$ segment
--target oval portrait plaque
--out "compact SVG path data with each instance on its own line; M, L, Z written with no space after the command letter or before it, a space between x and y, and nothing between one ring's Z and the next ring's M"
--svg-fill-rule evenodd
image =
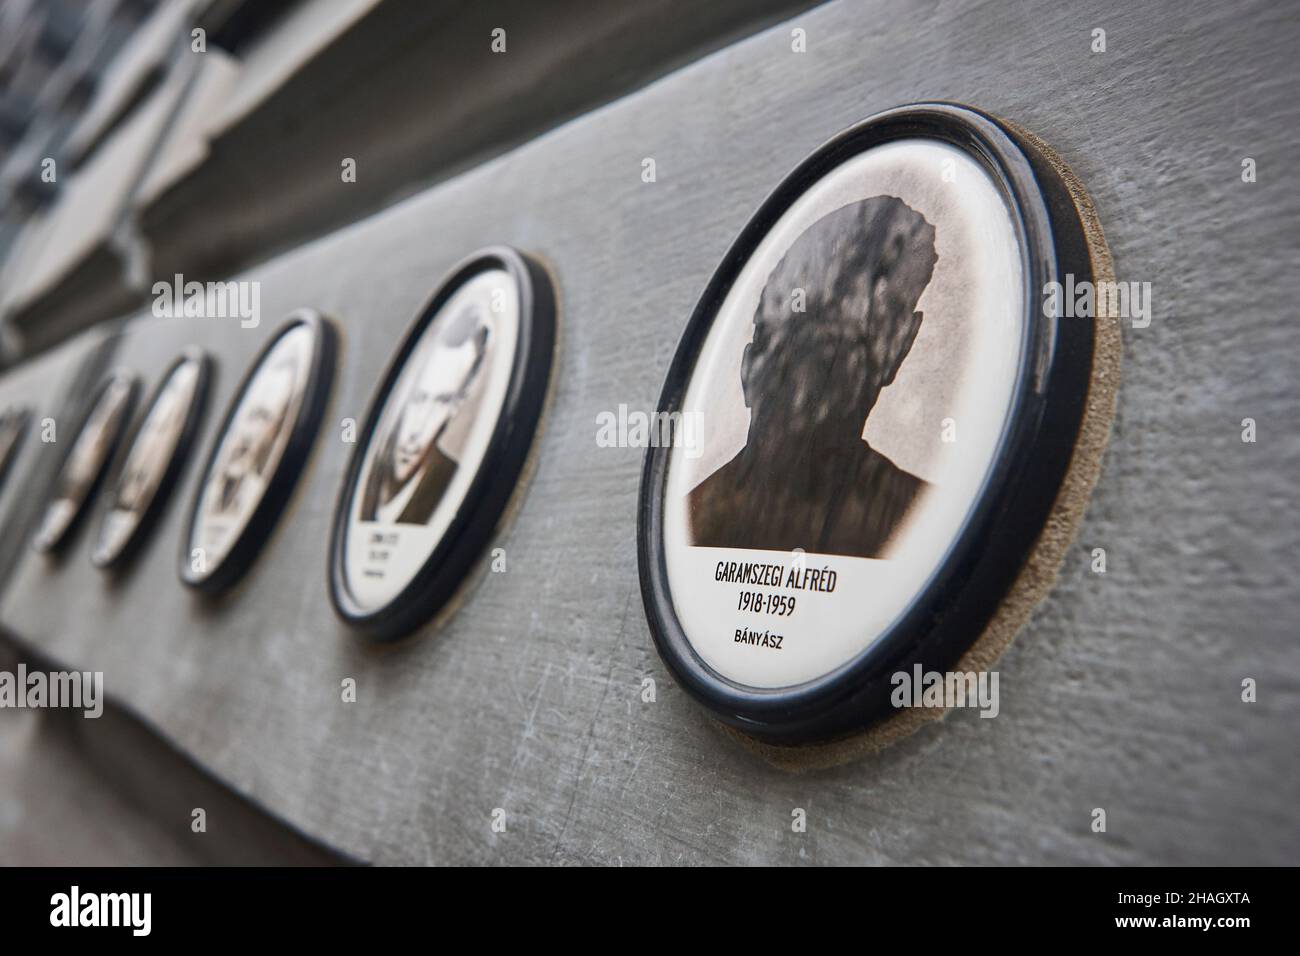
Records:
M311 449L327 401L334 367L335 341L332 326L315 311L303 309L292 314L263 349L236 391L203 471L183 541L179 572L184 583L211 593L223 589L242 577L269 535L290 496Z
M50 552L62 548L85 511L129 420L137 389L137 379L131 372L117 371L110 374L95 391L81 426L55 480L53 494L44 512L33 542L37 551Z
M426 305L384 374L361 429L336 508L331 553L331 593L336 610L346 621L380 639L398 638L431 617L446 603L489 541L519 481L544 404L554 345L554 308L550 283L542 267L509 248L494 248L474 254L454 269Z
M3 489L10 467L16 459L31 417L31 409L25 406L15 406L0 412L0 489Z
M925 105L892 111L848 129L809 157L766 200L717 269L680 340L659 404L675 428L674 441L647 453L640 498L639 553L643 596L657 648L683 686L723 720L757 737L777 742L823 740L853 732L888 714L894 674L946 668L976 639L1017 574L1052 505L1078 431L1092 363L1091 323L1046 318L1039 289L1071 272L1078 281L1092 276L1080 220L1055 168L1010 130L982 113L947 105Z
M209 380L209 358L197 348L182 353L164 374L130 443L121 467L115 478L91 559L100 568L119 566L134 553L169 495L188 454L199 425Z

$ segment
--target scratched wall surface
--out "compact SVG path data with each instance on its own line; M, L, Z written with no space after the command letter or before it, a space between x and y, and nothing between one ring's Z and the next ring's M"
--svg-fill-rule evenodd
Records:
M1300 116L1295 53L1300 24L1287 4L1066 4L834 2L715 54L390 210L245 273L262 283L263 325L243 332L228 321L135 319L0 378L0 405L34 393L45 405L94 349L154 380L179 348L196 341L217 355L216 411L283 312L309 304L338 319L343 331L338 376L325 427L295 497L246 582L217 605L205 605L177 583L174 561L198 466L193 462L141 560L114 586L89 564L86 533L54 564L17 541L51 446L29 445L1 501L8 557L0 622L43 656L105 673L109 691L166 738L264 808L350 855L379 862L872 863L1300 863L1300 676L1296 433L1300 207L1290 149ZM683 323L726 247L768 191L807 153L842 127L892 105L935 98L967 102L1025 125L1057 148L1095 197L1121 279L1151 282L1151 326L1126 330L1118 416L1099 487L1059 583L1001 662L1001 716L958 711L879 756L828 771L793 775L773 769L727 740L673 683L654 652L640 603L634 543L640 450L596 447L596 414L619 407L652 408ZM561 323L554 398L543 423L534 472L514 519L498 533L508 572L473 571L456 615L394 648L364 646L333 616L326 594L327 531L348 452L338 422L360 415L387 357L442 273L469 250L505 241L545 260L559 288ZM1089 573L1092 548L1107 549L1107 574ZM791 27L807 30L808 53L790 52ZM1092 28L1106 29L1108 52L1090 54ZM641 159L655 157L659 181L641 183ZM1090 832L1094 807L1107 809L1108 833ZM342 678L357 679L358 701L340 702ZM1258 680L1258 702L1240 701L1244 677ZM1257 160L1258 182L1241 182L1242 158ZM794 807L807 810L807 833L790 832ZM1258 442L1240 441L1244 417L1257 421ZM657 680L657 701L641 702L644 677ZM506 810L507 832L491 832L494 808ZM213 441L216 410L205 420L201 448Z

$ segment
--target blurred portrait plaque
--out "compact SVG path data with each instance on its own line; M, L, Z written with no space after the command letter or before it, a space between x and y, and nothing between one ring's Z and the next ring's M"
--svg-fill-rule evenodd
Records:
M344 619L377 638L397 638L437 613L480 556L513 492L528 454L545 399L554 339L554 314L549 281L541 268L513 250L502 248L477 253L455 269L426 305L385 373L362 427L336 510L332 549L331 591L336 609Z
M82 516L128 423L137 388L136 376L124 370L109 374L94 393L88 411L54 482L52 497L46 507L33 542L37 551L50 552L62 548Z
M209 359L199 349L190 349L181 355L164 374L129 445L121 466L114 479L91 560L102 569L118 566L135 551L169 494L189 452L200 420L209 378Z
M2 488L7 478L9 470L16 458L30 420L31 410L24 406L14 406L0 412L0 488Z
M293 489L311 449L327 400L334 367L335 342L332 326L312 310L294 312L264 348L236 392L202 474L180 555L180 577L189 585L209 592L224 589L243 575L270 534Z
M639 553L643 596L657 648L685 688L726 722L764 740L797 743L851 733L888 714L891 675L914 666L943 671L978 637L1046 521L1078 431L1091 366L1092 332L1088 320L1046 320L1037 290L1063 273L1092 276L1079 218L1056 171L1033 147L991 117L956 106L926 105L893 111L845 131L806 160L764 203L719 267L687 325L665 383L658 410L693 423L691 448L679 442L648 449L641 490Z

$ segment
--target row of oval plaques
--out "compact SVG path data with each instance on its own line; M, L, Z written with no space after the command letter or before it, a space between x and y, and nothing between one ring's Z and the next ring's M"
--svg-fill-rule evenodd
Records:
M822 739L861 729L887 713L888 673L951 663L978 635L1042 528L1080 424L1092 355L1091 324L1058 322L1038 309L1035 291L1072 273L1076 282L1093 276L1088 245L1066 182L1034 141L983 113L952 105L923 104L878 115L843 132L806 159L766 200L724 257L686 326L662 390L660 413L703 424L647 451L639 502L638 540L642 593L657 648L681 684L722 719L753 735L785 743ZM520 478L544 404L555 344L555 302L547 273L528 255L503 246L475 253L450 273L419 315L378 383L340 490L331 537L330 592L341 618L380 640L406 635L437 614L484 551ZM248 569L293 490L323 416L335 363L335 333L328 319L305 309L283 321L240 383L205 463L184 531L178 575L191 588L217 593ZM210 358L188 350L166 370L116 468L91 559L104 569L120 568L141 545L195 440L208 392ZM98 385L33 541L44 552L65 546L131 417L137 379L119 370ZM23 416L10 414L0 426L0 455L17 443Z

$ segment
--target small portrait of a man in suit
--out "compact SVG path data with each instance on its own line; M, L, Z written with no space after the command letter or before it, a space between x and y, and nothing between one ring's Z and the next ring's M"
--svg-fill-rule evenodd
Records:
M109 384L86 420L56 480L55 496L47 508L36 537L37 547L51 547L67 530L79 512L111 451L126 411L131 388L126 382L118 380Z
M916 307L936 264L935 229L922 215L894 196L882 195L845 205L817 221L796 239L767 278L755 312L752 341L745 347L740 372L750 422L745 448L689 492L687 500L692 542L696 546L780 550L881 558L928 484L869 445L863 436L867 418L909 354L924 318Z
M474 414L464 406L486 370L485 363L491 336L485 315L479 307L471 304L432 328L401 375L394 392L394 399L386 406L375 435L370 468L361 500L360 520L386 523L427 524L459 467L455 455L444 447L444 440L460 413Z
M298 355L290 353L278 359L269 367L259 372L231 425L231 436L223 448L222 459L216 470L217 489L215 510L224 515L238 513L259 498L274 464L272 454L282 433L289 424L288 415L297 383L299 364Z
M121 550L153 500L161 481L175 453L195 391L198 372L195 363L187 362L178 366L158 395L131 446L114 489L110 507L105 516L96 550L97 557L106 559Z
M80 499L85 497L109 451L108 443L122 411L122 403L126 388L115 383L98 403L76 441L60 479L59 497L67 499Z
M195 366L187 363L179 366L158 397L131 448L115 491L113 509L139 514L148 506L177 445L193 395L197 373Z

